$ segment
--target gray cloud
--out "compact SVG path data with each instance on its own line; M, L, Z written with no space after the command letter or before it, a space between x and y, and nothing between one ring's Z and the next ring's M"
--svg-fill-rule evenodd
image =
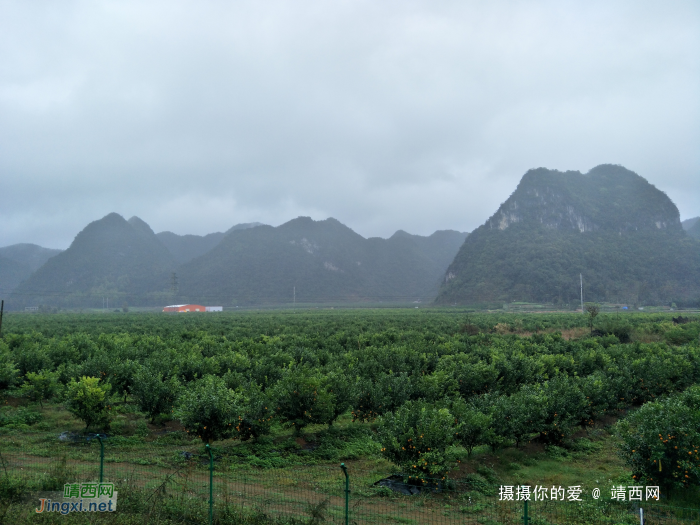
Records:
M142 217L156 230L203 234L253 220L277 225L298 215L333 216L365 236L387 236L399 228L422 235L444 228L471 230L483 222L512 191L524 172L533 167L587 170L600 163L618 163L632 169L669 194L685 218L700 215L700 129L700 8L697 2L550 2L302 1L294 2L153 2L79 1L54 4L7 2L0 4L0 246L23 241L64 248L85 224L111 211Z

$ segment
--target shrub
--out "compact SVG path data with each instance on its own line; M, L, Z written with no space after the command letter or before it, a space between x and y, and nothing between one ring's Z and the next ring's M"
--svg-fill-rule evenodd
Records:
M379 422L378 438L382 446L382 455L400 468L412 478L425 482L427 478L444 478L456 464L453 447L456 430L453 416L447 408L439 408L421 401L408 401L394 412L380 417Z
M49 400L58 392L59 388L58 378L59 374L56 372L51 372L47 370L43 370L37 373L31 372L26 373L25 381L21 388L22 394L34 401L39 401L43 408L43 400Z
M694 386L682 393L670 397L662 401L649 402L617 424L617 433L623 440L619 446L621 454L632 470L634 478L641 483L663 485L669 487L696 486L700 485L700 386Z
M233 391L226 387L224 380L219 376L208 375L189 384L178 400L174 413L183 425L187 432L196 434L203 442L207 443L227 437L233 432L232 424L236 421L240 403L240 397Z
M67 387L67 401L66 405L68 410L77 417L86 423L86 431L92 426L100 426L107 428L111 419L110 414L111 408L108 403L108 393L110 389L110 385L105 383L100 383L99 378L83 376L80 381L71 380Z
M0 427L16 428L20 428L37 423L42 419L41 413L23 408L11 409L3 407L4 408L0 408Z

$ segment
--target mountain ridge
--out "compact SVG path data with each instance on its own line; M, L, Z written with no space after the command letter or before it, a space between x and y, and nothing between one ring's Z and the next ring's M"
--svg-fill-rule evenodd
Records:
M199 256L203 255L214 247L227 235L233 231L261 226L263 224L258 222L236 224L225 232L215 232L201 236L191 234L179 235L169 231L160 232L156 234L158 238L168 249L179 264L185 263Z
M30 243L20 243L0 248L0 291L3 294L10 294L19 284L25 280L48 260L59 253L63 250L46 248Z
M617 165L600 165L585 174L572 171L563 172L541 168L530 170L524 175L514 192L484 224L472 232L445 273L436 303L469 303L525 301L574 304L578 294L578 276L583 274L588 300L638 304L676 302L694 302L700 299L700 245L683 232L678 211L667 195L633 172Z
M234 303L248 304L264 302L292 302L295 292L298 301L311 302L335 300L344 301L424 299L433 297L439 285L439 279L447 264L440 267L440 257L427 255L418 242L409 234L388 239L372 238L366 239L332 217L316 222L309 217L299 217L277 227L264 226L232 232L207 254L191 261L180 268L180 290L183 296L193 298L199 293L209 297L215 297L228 306ZM454 233L452 258L466 235ZM215 276L223 276L215 281Z
M111 213L100 219L89 223L75 238L69 248L50 259L16 288L12 295L12 303L21 306L37 303L64 306L71 306L77 303L95 306L97 296L109 294L115 297L126 298L133 303L141 302L136 297L153 292L165 292L169 285L169 277L176 264L169 251L157 238L145 222L133 217L130 223L117 213Z
M453 230L438 231L426 237L398 231L389 239L365 238L333 218L315 221L308 217L300 217L276 227L253 223L237 224L225 232L204 236L178 236L169 231L155 234L150 226L138 217L132 217L127 221L119 214L112 213L87 225L75 238L70 247L49 260L16 288L10 303L17 308L38 304L67 307L100 306L103 297L108 297L118 305L125 303L132 306L189 301L193 302L222 301L228 306L234 303L289 302L297 286L300 300L310 301L403 300L431 300L437 291L442 275L467 235Z

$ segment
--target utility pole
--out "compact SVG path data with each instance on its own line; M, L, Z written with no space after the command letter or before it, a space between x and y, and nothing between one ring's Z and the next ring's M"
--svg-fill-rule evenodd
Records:
M580 290L581 304L582 314L585 314L584 308L583 297L583 291L582 278L582 274L580 274Z
M295 299L295 285L293 288L293 297L294 297L293 301L294 309L295 309L296 300Z
M2 337L2 320L4 308L4 301L3 299L0 303L0 337Z

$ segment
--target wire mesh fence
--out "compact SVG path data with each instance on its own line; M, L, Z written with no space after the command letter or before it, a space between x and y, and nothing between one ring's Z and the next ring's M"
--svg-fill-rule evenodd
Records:
M700 511L673 507L650 501L637 502L587 498L580 501L503 499L498 485L473 481L413 480L401 474L350 462L346 467L312 464L293 467L260 469L252 467L222 448L207 448L199 443L180 438L174 434L150 443L131 438L75 435L64 432L59 438L42 436L4 436L0 441L0 480L15 480L26 494L40 494L47 491L62 492L66 484L88 482L112 483L122 499L118 513L135 493L141 494L140 513L154 512L157 505L171 506L184 523L238 523L228 518L248 512L266 516L273 523L292 519L299 523L369 524L390 523L449 525L454 524L637 524L682 525L700 522ZM9 512L31 512L33 507L18 505Z

